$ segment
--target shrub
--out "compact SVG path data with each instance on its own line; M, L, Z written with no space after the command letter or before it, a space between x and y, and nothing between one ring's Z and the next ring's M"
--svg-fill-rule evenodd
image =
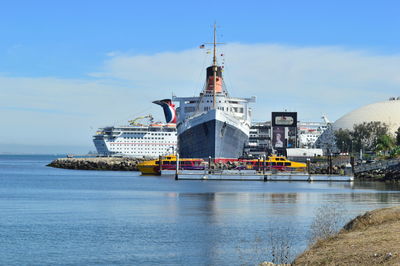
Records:
M315 244L318 240L322 240L330 237L337 233L341 228L344 225L347 211L344 208L337 204L325 204L317 209L313 220L310 227L309 242L310 245Z

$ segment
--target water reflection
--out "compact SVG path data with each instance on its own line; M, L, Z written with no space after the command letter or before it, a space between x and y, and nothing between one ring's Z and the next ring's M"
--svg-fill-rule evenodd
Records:
M400 185L399 183L389 182L354 182L354 188L357 189L370 189L382 191L400 191Z
M0 234L9 251L0 255L0 260L6 264L24 265L28 264L49 265L61 260L66 264L114 264L137 265L236 265L246 262L239 257L253 258L255 239L260 238L265 241L270 232L278 236L288 233L281 228L289 228L297 233L292 236L298 251L306 247L308 230L316 209L333 203L344 206L349 212L349 219L367 210L399 204L400 200L400 185L383 183L297 182L258 182L176 181L172 178L158 177L142 177L133 173L123 172L71 171L44 167L45 161L39 161L29 166L25 162L14 159L0 166L0 209L4 215L0 216ZM267 254L253 263L271 259ZM242 251L238 252L238 245Z
M371 183L336 183L312 184L286 183L287 191L295 188L296 192L284 193L280 184L276 191L277 186L265 186L263 190L251 191L223 192L194 192L168 193L168 197L176 197L174 204L174 214L179 224L190 224L189 228L180 227L176 241L185 242L190 234L192 248L197 251L192 254L196 259L201 257L206 260L205 264L216 264L221 263L221 258L237 253L237 243L246 243L250 245L256 237L265 236L267 231L280 232L286 226L295 230L298 237L296 247L299 251L306 246L308 228L316 209L325 204L338 204L348 210L347 215L349 219L367 210L398 204L400 200L400 195L397 191L398 185Z

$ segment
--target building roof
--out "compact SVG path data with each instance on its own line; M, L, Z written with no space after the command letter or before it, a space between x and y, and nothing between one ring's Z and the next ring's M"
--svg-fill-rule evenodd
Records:
M353 129L353 125L358 124L365 122L379 121L384 123L389 126L389 130L393 135L400 126L400 97L396 99L391 97L391 100L369 104L348 113L343 116L336 121L333 125L333 130L344 129Z

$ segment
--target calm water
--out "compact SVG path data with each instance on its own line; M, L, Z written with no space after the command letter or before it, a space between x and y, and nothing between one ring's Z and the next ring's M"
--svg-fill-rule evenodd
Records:
M215 181L177 181L167 177L142 177L134 172L109 172L68 170L45 167L54 157L48 156L8 156L2 155L0 161L0 265L53 265L60 264L111 265L235 265L271 259L267 252L262 251L271 232L275 234L288 234L288 228L294 243L293 247L298 252L305 248L310 224L317 208L333 203L346 207L346 216L352 217L367 210L398 204L400 200L399 188L379 183L350 184L346 183L261 182Z

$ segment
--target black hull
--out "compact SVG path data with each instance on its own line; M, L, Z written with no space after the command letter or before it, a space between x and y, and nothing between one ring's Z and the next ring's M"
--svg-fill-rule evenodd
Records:
M238 158L242 156L244 147L248 140L248 136L239 129L218 120L210 120L187 130L178 135L178 143L179 153L182 158L207 158L210 156L213 158Z

